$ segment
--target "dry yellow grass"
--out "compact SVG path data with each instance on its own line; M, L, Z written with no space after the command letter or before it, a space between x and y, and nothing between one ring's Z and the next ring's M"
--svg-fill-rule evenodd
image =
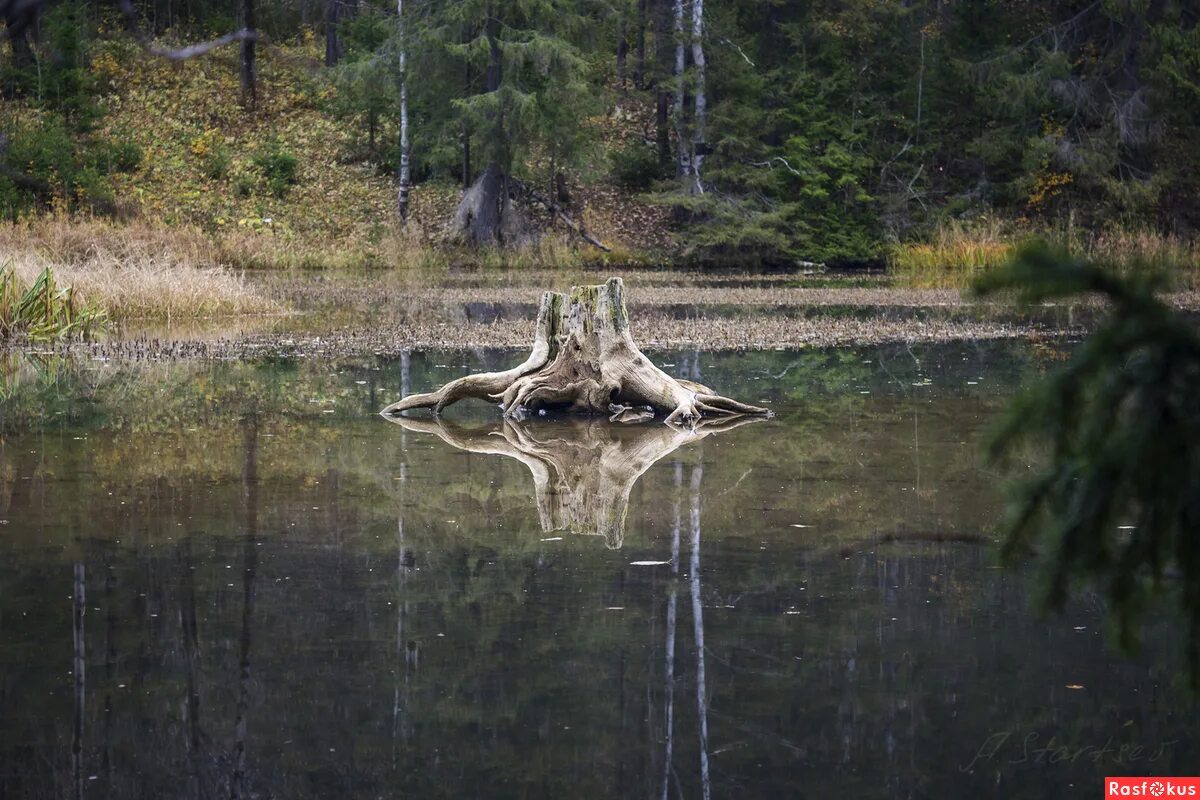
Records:
M966 288L984 272L1007 263L1022 242L1033 237L1040 237L1103 266L1122 272L1146 270L1168 275L1174 289L1190 289L1200 284L1200 243L1151 230L1115 229L1094 232L1078 228L1038 230L994 219L986 219L969 223L953 221L940 226L928 241L899 244L892 248L889 258L889 269L908 286L927 288Z
M60 284L70 285L90 303L104 309L111 319L163 319L273 313L281 311L280 306L249 285L240 274L220 264L215 246L203 234L185 229L164 229L141 224L121 225L50 218L30 223L0 226L0 260L11 264L19 278L29 284L49 266Z
M925 288L965 287L983 272L1006 262L1014 253L1018 240L1016 233L995 219L969 224L954 222L939 227L930 241L900 244L893 248L889 256L889 268L910 285Z
M1185 286L1194 286L1200 277L1200 243L1153 231L1137 230L1117 230L1102 232L1077 243L1069 243L1072 249L1099 263L1124 271L1147 269L1164 271L1169 273Z

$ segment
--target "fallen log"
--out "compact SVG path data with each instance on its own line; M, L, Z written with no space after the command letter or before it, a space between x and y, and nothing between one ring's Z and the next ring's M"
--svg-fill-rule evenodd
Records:
M436 416L448 405L469 397L499 402L506 418L518 418L527 412L553 409L582 414L607 414L618 422L630 412L640 409L666 414L666 424L695 425L702 417L770 416L770 411L716 394L706 386L669 376L642 353L632 338L621 278L611 278L602 285L573 287L568 295L546 291L541 300L532 352L522 364L509 370L464 376L433 392L409 395L380 412L388 417L413 409L430 408Z
M520 183L521 188L526 192L529 197L546 207L549 211L559 219L576 235L588 243L604 252L611 252L611 249L593 236L585 229L582 223L578 223L565 212L560 204L547 197L535 189Z

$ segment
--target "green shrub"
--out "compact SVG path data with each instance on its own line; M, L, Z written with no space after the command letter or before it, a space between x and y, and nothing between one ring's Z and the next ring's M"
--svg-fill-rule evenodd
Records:
M141 149L136 143L129 141L106 140L95 142L88 150L88 160L91 166L104 173L128 173L133 171L142 163L143 153Z
M299 159L291 153L283 149L279 142L272 142L252 157L252 164L259 170L265 180L272 195L278 198L285 196L289 188L297 183L297 172L299 164Z
M649 189L654 182L664 177L655 147L644 142L631 142L611 154L611 173L614 180L620 185L630 189L642 191Z
M235 196L243 198L252 196L256 187L257 183L256 177L248 173L240 173L235 176L233 183L233 189Z
M14 131L6 157L9 166L32 177L52 184L56 182L70 184L77 169L75 141L59 116L49 116L39 124L23 126Z
M221 146L214 146L203 155L202 163L203 173L212 180L223 180L228 174L233 161L228 148Z
M16 128L3 158L5 165L14 172L26 176L29 180L19 183L6 178L0 185L0 215L14 219L34 207L47 204L57 198L68 208L83 207L95 213L111 213L115 207L114 196L108 176L115 172L127 172L136 168L142 157L141 149L131 142L116 142L106 139L77 138L68 128L66 120L59 114L45 116L39 123Z
M30 183L22 185L6 178L0 186L0 213L9 218L15 218L38 204L48 202L55 192L65 190L68 195L73 186L78 168L76 161L75 144L60 118L51 116L40 124L17 127L12 133L9 147L3 155L4 164L14 172L29 177ZM33 184L41 184L41 188L35 188Z

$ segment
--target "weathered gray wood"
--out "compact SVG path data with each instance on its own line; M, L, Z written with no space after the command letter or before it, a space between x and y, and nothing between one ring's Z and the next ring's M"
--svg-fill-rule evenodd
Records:
M630 409L647 408L666 415L667 424L695 425L703 417L769 416L769 410L717 395L708 387L670 377L642 353L632 338L621 278L611 278L602 285L573 287L568 295L548 292L542 297L532 354L525 362L511 370L464 376L434 392L406 397L383 410L388 417L413 408L430 408L437 414L448 405L466 397L484 398L499 402L507 418L518 418L528 411L555 409L577 413L621 416Z

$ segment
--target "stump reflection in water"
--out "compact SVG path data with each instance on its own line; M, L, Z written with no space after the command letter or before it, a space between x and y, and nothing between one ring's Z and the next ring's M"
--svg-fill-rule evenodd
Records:
M422 419L397 416L388 419L410 431L436 435L451 446L468 452L511 457L528 467L533 479L539 519L543 532L568 531L575 534L603 536L607 547L618 550L622 545L630 495L636 480L655 463L684 445L714 434L758 421L756 417L704 420L693 429L653 424L613 424L600 417L528 423L505 418L501 423L487 427L460 425L442 418Z

